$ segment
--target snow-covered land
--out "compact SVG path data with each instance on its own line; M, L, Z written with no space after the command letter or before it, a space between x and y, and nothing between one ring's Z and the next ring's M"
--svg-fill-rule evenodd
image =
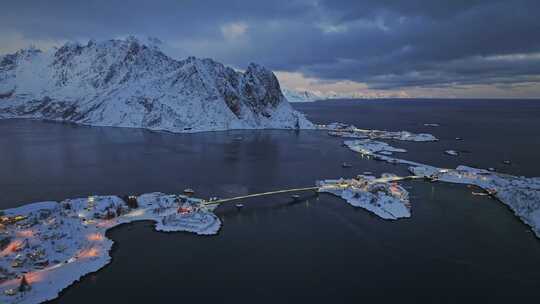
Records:
M215 207L211 207L202 200L182 195L169 195L161 193L149 193L138 196L93 196L85 198L69 199L59 202L39 202L1 211L0 226L0 303L39 303L56 298L61 291L80 279L84 275L97 271L110 262L111 258L109 252L114 242L106 237L106 231L121 224L137 221L148 220L154 221L156 230L165 232L184 231L204 235L216 234L221 226L221 220L212 212ZM381 178L365 175L360 175L353 179L327 180L317 182L320 192L327 192L339 196L355 207L361 207L385 219L393 220L411 216L408 192L396 183L400 178L391 174L383 174Z
M459 156L459 152L455 150L445 150L444 153L448 155L455 156Z
M293 90L286 88L282 88L282 92L286 99L290 102L311 102L319 100L327 99L326 97L318 92L309 91L305 90Z
M418 176L422 176L437 181L474 185L483 189L489 194L508 206L520 219L531 227L536 236L540 238L540 177L530 178L513 176L465 166L459 166L455 169L443 169L430 166L413 166L409 168L412 173Z
M301 90L297 90L285 88L282 88L282 92L289 102L311 102L320 100L343 99L351 99L370 98L363 95L354 93L342 94L334 92L324 93L319 91Z
M168 195L161 193L151 193L135 197L99 196L67 200L60 202L47 202L35 203L12 209L4 210L0 220L0 303L40 303L57 297L59 292L87 274L98 270L110 262L109 251L114 243L104 236L107 230L120 224L144 220L156 221L156 231L187 231L202 235L216 234L222 223L201 200L179 195Z
M350 149L377 160L395 164L402 164L410 166L409 170L416 176L429 178L430 180L435 181L475 185L484 189L491 195L511 208L514 212L521 220L532 228L536 236L540 238L540 177L526 178L497 173L488 170L472 168L465 166L459 166L456 170L440 168L382 154L388 150L392 151L397 148L390 148L384 143L379 145L369 142L364 145L358 141L351 141L355 143L347 145Z
M0 57L0 118L27 118L74 122L85 125L131 127L178 132L190 132L235 129L250 129L265 128L288 129L313 128L312 124L300 113L293 109L282 94L279 82L272 72L256 64L250 64L243 74L210 59L201 59L190 57L184 60L175 60L165 55L155 45L148 45L132 37L124 40L91 41L86 44L68 43L59 48L46 51L26 49Z
M384 142L367 139L362 139L360 140L350 140L344 141L344 145L351 150L355 152L359 153L364 157L371 158L375 160L383 161L394 164L404 164L416 166L422 166L423 164L406 160L400 158L396 158L392 156L395 152L399 153L403 153L408 152L404 149L394 147Z
M455 169L444 169L391 156L395 152L405 153L406 150L394 147L384 142L373 140L369 138L375 138L399 140L416 140L415 135L409 136L390 135L384 134L380 136L364 136L356 127L339 123L334 123L326 126L319 126L319 129L330 130L329 135L335 136L359 138L364 139L344 141L346 147L369 158L395 164L404 164L410 166L409 170L417 177L425 177L433 181L437 181L475 185L485 190L491 195L511 208L522 221L530 226L536 235L540 238L540 177L533 178L519 177L493 172L493 170L478 169L465 166L460 166ZM428 134L419 134L421 142L433 136ZM444 153L454 156L458 156L459 152L452 150L448 150ZM407 134L411 133L403 131Z
M369 99L392 98L410 98L407 94L403 92L387 92L379 91L375 92L371 91L357 92L348 92L342 93L330 91L331 92L325 92L303 89L298 89L282 88L283 93L287 99L291 102L310 102L320 100L350 99Z
M401 218L406 218L411 216L409 197L408 192L394 181L396 177L390 174L384 174L378 179L373 176L359 175L355 178L351 179L323 180L318 182L319 192L324 192L333 194L342 198L353 206L363 208L371 212L384 219L395 220Z
M328 135L347 138L376 139L389 139L407 141L415 141L422 142L437 141L438 139L434 136L432 134L422 133L417 134L406 131L389 131L377 130L361 129L351 125L340 123L333 123L326 125L318 125L317 128L321 130L328 130Z
M378 153L379 154L387 155L391 155L395 152L402 153L408 152L405 149L397 148L383 142L367 139L363 139L361 140L352 140L344 141L344 145L348 147L349 149L367 156L374 156Z

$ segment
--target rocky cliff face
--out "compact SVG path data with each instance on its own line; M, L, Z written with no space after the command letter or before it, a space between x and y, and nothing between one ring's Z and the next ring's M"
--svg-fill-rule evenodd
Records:
M293 110L281 92L279 82L271 71L252 63L243 74L210 59L200 59L192 57L179 61L168 57L155 47L146 45L135 38L127 38L126 40L92 41L85 45L69 43L57 49L45 52L34 49L28 49L0 57L0 118L28 118L66 121L88 125L134 127L181 132L189 132L234 129L275 128L311 128L312 124L300 113Z

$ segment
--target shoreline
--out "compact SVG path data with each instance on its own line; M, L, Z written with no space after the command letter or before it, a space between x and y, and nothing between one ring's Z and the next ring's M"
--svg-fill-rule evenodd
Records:
M160 232L188 232L207 236L216 234L221 227L221 221L207 208L201 205L202 200L189 198L185 196L166 195L161 193L149 193L137 197L138 208L129 209L126 202L116 196L99 196L82 199L66 200L60 203L56 202L35 203L3 211L8 220L26 217L17 221L21 228L12 229L12 236L24 235L13 240L0 253L6 258L0 263L3 267L10 262L17 263L17 273L12 273L9 279L0 284L0 300L10 303L39 303L57 298L61 291L81 280L84 276L98 271L110 263L112 259L110 253L115 242L107 236L107 232L122 225L142 221L154 222L154 230ZM110 219L101 218L101 214L109 214L113 209L126 211ZM19 291L22 276L31 284L29 290ZM30 225L35 219L43 217L43 213L48 215L41 224ZM30 266L36 255L40 265L46 263L47 267ZM186 208L186 212L181 214L177 213L177 208ZM23 253L24 260L18 261ZM85 212L88 208L92 208L91 212ZM40 244L34 246L24 244ZM98 215L91 215L95 211ZM25 227L28 222L30 228Z

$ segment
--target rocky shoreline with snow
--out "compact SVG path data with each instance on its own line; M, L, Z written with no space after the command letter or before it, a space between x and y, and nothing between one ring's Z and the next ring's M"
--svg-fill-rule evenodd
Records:
M184 195L171 195L160 193L150 193L137 196L92 196L85 198L69 199L59 202L54 201L34 203L15 208L0 211L0 302L34 304L57 298L60 292L89 273L96 272L112 261L109 253L114 242L106 237L106 231L122 224L147 220L155 222L155 230L166 232L189 232L201 235L212 235L217 233L221 227L221 221L213 212L218 204L208 204L203 200ZM379 178L369 175L360 175L352 179L327 180L317 181L318 192L336 195L355 207L363 208L384 219L394 220L411 216L408 192L396 183L400 178L391 174L384 174Z
M147 220L156 222L156 231L175 232L182 231L205 235L217 234L221 226L221 221L212 212L213 208L204 205L202 200L180 195L169 195L161 193L149 193L136 197L98 196L65 200L61 202L43 202L30 204L17 208L3 210L0 219L0 303L39 303L56 298L61 291L89 273L97 271L110 262L111 258L109 254L113 241L105 237L106 231L121 224Z
M1 211L0 222L0 291L0 302L5 303L20 303L33 304L57 298L60 292L89 273L96 272L112 261L109 253L114 242L106 237L106 231L119 225L139 221L155 221L155 231L172 232L184 231L202 235L212 235L217 233L221 226L221 220L212 212L218 205L208 204L203 200L184 195L171 195L160 193L149 193L138 196L93 196L85 198L67 199L61 202L39 202ZM408 192L396 183L400 178L391 174L384 174L379 178L369 175L360 175L352 179L326 180L317 182L318 192L336 195L355 207L363 208L384 219L394 220L411 216Z
M203 200L184 195L169 195L161 193L150 193L137 196L92 196L87 198L69 199L59 202L47 202L35 203L16 208L0 211L0 303L38 303L56 298L60 292L89 273L97 271L109 263L111 259L109 253L114 242L105 237L107 230L125 223L149 220L155 222L156 231L173 232L182 231L205 235L217 234L221 226L221 221L213 212L216 205L208 204ZM322 180L317 182L318 192L331 194L343 199L352 206L364 209L385 220L394 220L411 217L411 205L408 191L397 183L403 179L416 178L444 182L474 185L483 189L486 195L490 195L506 205L540 237L540 178L518 177L459 165L456 169L443 169L394 157L393 153L407 153L407 151L376 139L415 141L431 141L436 138L429 134L418 135L408 132L364 132L354 127L338 124L318 128L340 133L328 135L357 139L343 141L346 147L366 157L390 163L406 164L413 175L404 178L386 172L378 178L369 173L348 179Z
M466 166L459 166L455 169L444 169L425 165L421 166L413 166L408 169L417 176L422 176L433 181L473 185L485 190L487 194L493 197L509 207L523 222L529 226L538 238L540 238L540 177L531 178L521 177L492 172L488 170L474 168Z
M405 189L392 180L400 178L391 174L383 174L378 180L375 176L365 175L358 175L357 177L350 179L323 180L316 183L319 188L319 192L332 194L342 198L354 207L359 207L367 210L384 219L391 220L396 220L402 218L407 218L411 216L411 206L409 200L409 194Z
M403 131L409 136L392 136L385 134L381 136L366 136L356 131L357 127L337 123L329 126L325 126L324 130L330 130L329 135L334 136L358 138L362 139L344 141L344 146L355 152L359 153L364 157L395 164L409 165L409 171L417 177L423 177L431 181L435 181L473 185L480 187L493 197L509 207L524 223L531 227L536 236L540 239L540 177L527 178L514 176L466 166L459 166L455 169L440 168L416 162L394 157L392 153L406 153L406 149L396 148L384 142L374 140L371 138L378 138L410 141L416 138L414 134ZM448 150L444 153L454 156L459 156L458 151ZM421 134L418 141L429 138L435 138L434 136Z
M388 131L380 130L360 129L353 125L335 122L327 125L316 125L317 129L328 131L328 134L332 136L348 138L369 139L383 139L407 141L426 142L435 141L439 140L431 134L425 133L421 133L417 134L406 131Z

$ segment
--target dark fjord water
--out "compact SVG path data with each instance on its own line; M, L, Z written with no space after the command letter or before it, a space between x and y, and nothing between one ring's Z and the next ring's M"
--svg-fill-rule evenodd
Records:
M379 302L429 300L441 302L484 300L506 301L520 297L540 297L540 241L503 205L486 197L472 196L466 186L417 181L405 183L411 194L413 218L393 222L385 221L331 196L309 197L299 203L292 203L288 196L251 200L240 213L230 206L222 206L216 211L224 224L217 236L201 237L186 233L157 233L148 221L119 227L108 233L115 243L112 263L69 288L54 303L158 303L202 301L241 302L287 302L307 300L356 303L365 298ZM142 193L155 191L177 193L188 187L194 188L200 197L226 197L281 188L313 185L315 180L323 178L350 177L365 171L406 174L406 167L365 160L341 146L341 139L330 137L321 132L248 131L190 134L171 134L132 129L84 127L24 120L0 120L0 208L14 207L30 202L102 194ZM337 101L294 105L316 122L340 121L355 124L360 127L433 133L442 140L435 143L393 143L409 150L402 158L451 167L461 164L491 167L517 175L540 176L540 102L526 101L385 100L381 101ZM442 154L447 149L468 151L457 158ZM424 127L423 123L441 123L439 128ZM344 160L354 166L349 169L340 168ZM512 159L512 165L502 165L504 159ZM458 135L464 141L454 141Z

